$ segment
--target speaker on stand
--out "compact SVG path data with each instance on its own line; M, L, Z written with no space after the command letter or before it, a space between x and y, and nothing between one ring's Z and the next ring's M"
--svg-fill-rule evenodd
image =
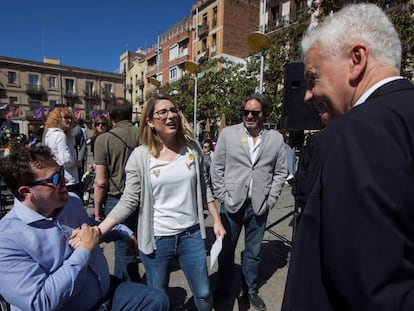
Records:
M295 61L287 64L285 68L284 91L283 105L282 114L281 129L286 130L305 130L320 129L321 127L320 113L313 104L304 102L304 96L307 88L305 79L304 78L304 63L300 61Z
M304 77L304 63L300 61L294 61L287 64L285 68L284 87L284 93L282 115L280 126L281 130L292 132L295 133L292 136L299 140L303 135L304 130L316 130L321 129L321 124L320 113L312 103L305 103L304 98L307 86ZM284 242L291 246L294 240L297 220L300 212L295 203L293 210L272 223L266 226L265 230L279 238ZM292 241L290 241L284 237L272 230L273 227L291 216L293 216Z

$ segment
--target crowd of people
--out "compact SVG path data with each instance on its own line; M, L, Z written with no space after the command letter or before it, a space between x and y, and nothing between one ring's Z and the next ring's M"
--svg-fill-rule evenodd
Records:
M240 276L242 294L253 308L260 311L268 309L259 293L258 276L263 238L269 211L275 206L287 179L291 185L301 217L296 226L282 310L412 310L414 306L412 291L414 283L413 175L414 143L414 86L400 76L401 45L394 27L384 12L374 4L352 4L331 15L315 28L309 28L301 42L307 85L305 101L315 103L330 126L308 140L297 165L287 137L263 126L270 109L266 97L260 94L249 95L241 104L241 123L225 127L214 144L209 136L197 141L190 125L170 95L154 94L144 106L138 128L131 123L132 105L123 98L116 98L108 105L108 116L94 120L95 132L89 140L69 108L56 108L48 115L41 141L27 147L19 145L11 147L7 156L0 160L0 173L16 199L10 212L0 220L0 294L17 310L104 310L108 305L114 310L168 310L171 304L168 289L172 261L176 259L186 278L198 310L211 310L220 306L227 298L239 295L235 290L235 250L243 228L245 241ZM205 211L212 217L214 238L222 241L223 247L218 259L217 281L213 289L207 269L205 242L206 234ZM83 207L81 182L85 163L85 144L90 144L93 155L94 183L94 216L89 216ZM99 243L115 240L115 269L112 277ZM143 261L146 285L138 272L137 259Z

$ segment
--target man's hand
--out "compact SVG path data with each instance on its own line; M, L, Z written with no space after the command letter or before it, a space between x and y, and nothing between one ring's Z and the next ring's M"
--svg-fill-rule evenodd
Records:
M221 221L215 221L213 227L214 232L216 236L216 239L223 238L226 233L226 231Z
M126 242L128 247L127 248L127 255L136 255L137 253L138 247L138 243L136 237L133 235L131 235L129 239Z
M80 228L74 229L69 241L69 244L75 249L81 246L90 251L91 251L99 244L100 236L101 238L101 233L98 227L96 226L92 226L92 227L86 224L83 224L80 229L78 229Z

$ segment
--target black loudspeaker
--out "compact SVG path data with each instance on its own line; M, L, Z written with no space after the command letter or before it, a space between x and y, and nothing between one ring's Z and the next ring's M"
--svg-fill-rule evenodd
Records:
M320 113L313 104L304 102L304 97L306 89L306 82L304 78L304 63L299 61L297 62L291 62L286 65L285 70L284 92L281 128L289 130L303 130L320 129L321 127Z

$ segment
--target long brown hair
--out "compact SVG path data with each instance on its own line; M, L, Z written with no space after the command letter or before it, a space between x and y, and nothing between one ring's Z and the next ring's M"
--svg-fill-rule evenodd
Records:
M64 107L56 107L50 112L49 113L46 121L45 122L45 128L46 130L50 128L62 128L62 118L66 116L70 117L72 120L72 124L73 126L74 116L73 112L70 108ZM71 129L65 130L65 134L69 135Z
M174 99L170 96L166 94L156 94L150 98L144 107L141 115L139 128L139 132L140 142L148 147L149 151L154 157L158 157L161 150L163 146L163 144L157 134L152 128L147 125L146 119L148 118L153 119L154 108L156 103L161 100L169 100L178 110L178 107ZM177 130L177 138L180 143L188 146L192 146L195 141L194 136L192 129L190 125L181 111L178 112L179 118L179 122Z

